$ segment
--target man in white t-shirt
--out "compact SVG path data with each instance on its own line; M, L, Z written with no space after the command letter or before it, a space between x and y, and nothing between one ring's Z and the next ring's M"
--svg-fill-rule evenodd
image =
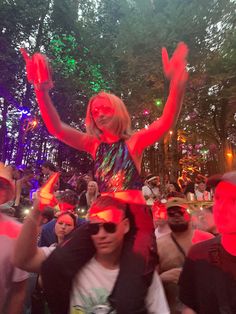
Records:
M13 264L13 255L15 244L16 239L20 231L21 225L13 219L5 215L0 212L0 247L1 251L0 256L0 313L20 314L22 312L24 301L25 296L28 273L17 268ZM11 167L5 167L4 164L0 163L0 204L4 204L12 199L14 195L14 187L10 180L11 176Z
M146 177L145 184L142 188L142 192L145 199L148 205L152 205L156 199L157 200L160 196L160 190L158 186L157 185L157 177L152 175L149 175Z
M108 298L113 288L119 272L119 265L121 253L125 236L128 232L130 227L129 220L126 216L126 204L109 196L102 196L96 200L90 209L89 214L89 221L88 228L96 250L94 257L88 262L74 278L70 301L70 314L82 313L115 313L108 302ZM17 265L27 270L34 271L39 271L43 261L48 257L54 248L37 248L35 239L36 235L37 224L40 219L40 213L36 206L24 224L21 236L19 239L16 254L16 261ZM148 313L157 314L165 314L170 313L166 300L162 284L157 273L153 275L152 283L148 291L146 298L146 304ZM24 241L27 237L28 241Z

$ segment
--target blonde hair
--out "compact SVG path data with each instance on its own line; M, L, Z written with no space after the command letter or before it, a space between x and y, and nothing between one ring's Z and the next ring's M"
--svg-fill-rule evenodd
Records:
M99 194L99 192L98 185L96 181L89 181L88 184L91 183L93 183L95 187L95 192L93 196L91 196L88 192L87 190L86 195L87 202L89 206L96 200Z
M129 114L125 105L121 99L113 94L109 94L105 92L100 92L100 93L92 97L89 102L87 109L86 117L85 121L87 133L100 139L102 135L102 131L97 127L91 113L92 105L95 99L104 99L108 100L110 104L114 109L114 114L111 118L112 132L117 136L122 139L128 139L131 135L131 122Z

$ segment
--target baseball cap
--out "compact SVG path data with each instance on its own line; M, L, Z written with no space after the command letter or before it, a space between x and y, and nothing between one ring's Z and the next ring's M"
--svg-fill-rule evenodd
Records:
M176 197L172 197L167 200L166 204L165 204L167 209L173 207L178 207L176 206L181 207L186 209L190 208L189 207L188 201L184 198Z

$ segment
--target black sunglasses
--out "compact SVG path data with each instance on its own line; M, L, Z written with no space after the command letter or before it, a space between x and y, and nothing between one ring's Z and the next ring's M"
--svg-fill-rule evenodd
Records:
M117 227L119 224L120 223L116 224L112 222L107 222L103 223L89 223L88 226L89 231L90 235L95 235L99 232L100 228L101 225L107 233L115 233L117 231Z
M169 217L173 217L177 215L184 216L185 212L186 214L186 209L184 208L178 208L180 209L168 210L167 208L167 214Z

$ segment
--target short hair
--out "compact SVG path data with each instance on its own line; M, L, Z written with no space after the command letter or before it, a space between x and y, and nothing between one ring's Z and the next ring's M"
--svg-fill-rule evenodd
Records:
M113 116L114 117L111 117L112 128L115 135L122 139L128 139L131 135L131 122L129 114L125 105L121 99L113 94L108 93L104 92L100 92L100 93L92 97L89 102L87 109L86 117L85 121L87 133L100 139L101 135L102 135L102 131L97 127L93 117L92 118L91 108L93 103L95 99L107 99L114 108L115 112Z
M95 214L103 211L107 209L105 208L111 207L111 206L124 212L125 218L127 215L128 204L116 198L109 196L99 196L92 205L89 210L89 216L92 212L92 214Z
M53 165L54 164L48 161L45 162L42 164L42 167L47 168L52 171L55 172L56 171L56 167Z
M43 218L44 218L48 220L48 222L52 220L54 217L54 208L50 207L45 207L41 215L42 217Z
M78 202L78 196L76 192L71 190L65 190L60 196L60 200L65 203L67 203L71 205L76 206L76 205Z

